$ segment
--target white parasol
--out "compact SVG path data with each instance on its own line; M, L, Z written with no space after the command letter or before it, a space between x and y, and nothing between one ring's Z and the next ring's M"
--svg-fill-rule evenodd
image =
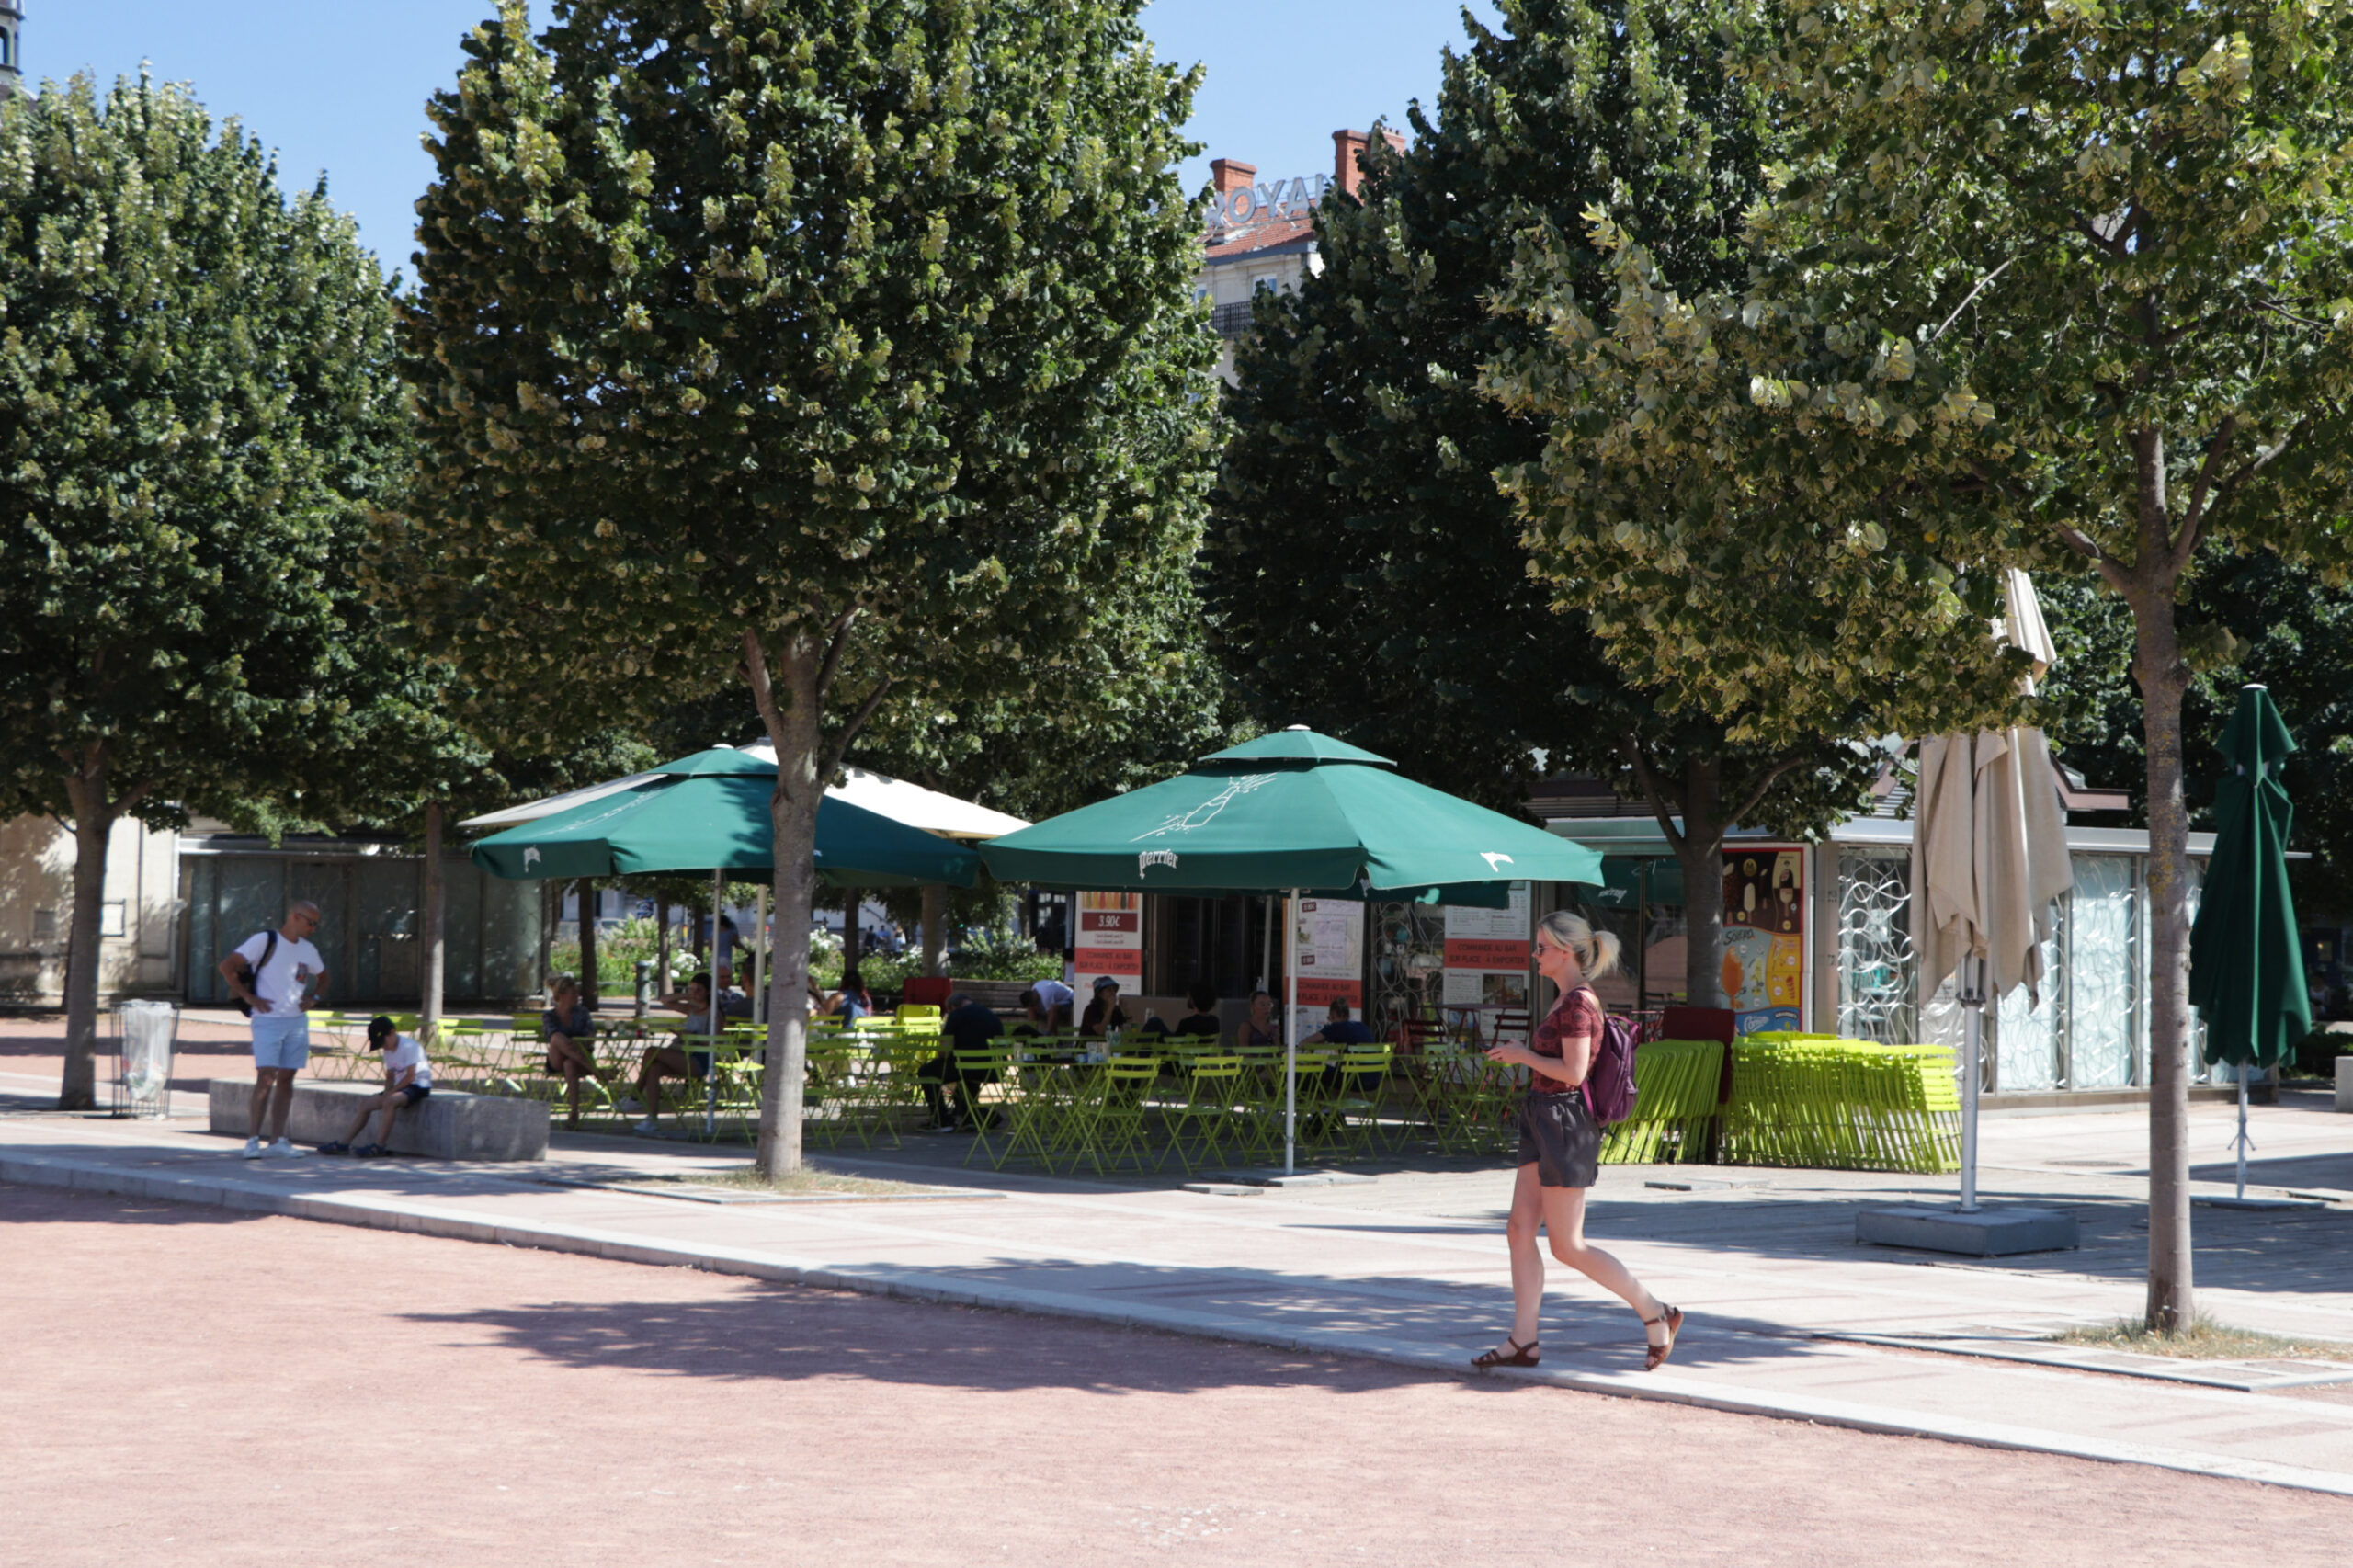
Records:
M1923 739L1915 835L1915 879L1926 917L1917 943L1923 996L1958 971L1957 998L1967 1010L1963 1080L1961 1210L1973 1211L1983 1007L2024 983L2034 997L2042 980L2041 946L2053 934L2053 902L2074 884L2055 776L2045 737L2037 728L2022 726L1974 734L1953 733ZM2006 613L1996 632L2030 655L2033 665L2023 688L2029 693L2056 657L2029 578L2014 569L2006 584Z

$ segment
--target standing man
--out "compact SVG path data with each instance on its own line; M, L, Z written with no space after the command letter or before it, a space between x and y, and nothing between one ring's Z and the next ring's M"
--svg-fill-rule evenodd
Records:
M276 933L256 933L221 960L218 968L233 995L250 1006L252 1044L256 1072L244 1157L291 1157L301 1153L285 1135L295 1075L308 1060L306 1008L318 998L327 980L320 953L310 939L321 924L317 905L299 900L290 905L281 927ZM266 1118L271 1142L265 1147L263 1137Z

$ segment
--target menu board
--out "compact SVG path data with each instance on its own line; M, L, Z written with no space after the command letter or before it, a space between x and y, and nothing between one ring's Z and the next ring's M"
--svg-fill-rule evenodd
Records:
M1802 1028L1805 907L1803 851L1796 848L1744 847L1723 854L1723 952L1721 982L1740 1033Z
M1298 916L1293 934L1292 960L1297 980L1296 1040L1318 1031L1326 1020L1329 1006L1336 1002L1347 1003L1356 1017L1363 1017L1364 994L1362 985L1365 904L1357 901L1304 898L1298 902Z
M1525 1016L1529 1005L1528 980L1532 935L1529 883L1519 881L1509 885L1509 903L1501 909L1447 906L1445 911L1444 976L1440 1000L1448 1011L1478 1009L1480 1034L1491 1037L1495 1012L1514 1012ZM1519 1028L1496 1037L1512 1043L1526 1043L1527 1029Z
M1142 894L1135 892L1079 892L1078 896L1078 922L1074 946L1075 985L1084 1000L1095 980L1107 975L1119 983L1122 992L1132 997L1142 989Z

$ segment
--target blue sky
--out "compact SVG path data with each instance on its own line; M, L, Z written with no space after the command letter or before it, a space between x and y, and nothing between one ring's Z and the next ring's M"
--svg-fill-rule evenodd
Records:
M325 170L335 203L358 216L364 239L389 267L408 270L414 201L431 172L418 143L426 96L454 78L462 34L494 7L495 0L404 0L388 7L337 0L231 0L210 6L181 0L24 0L23 66L35 80L90 68L104 82L149 62L161 78L189 81L216 117L234 116L280 154L283 178L304 187ZM1208 158L1229 155L1257 165L1263 177L1330 172L1332 130L1367 128L1381 115L1400 124L1409 99L1435 97L1440 50L1462 38L1458 4L1444 0L1154 0L1143 19L1163 58L1208 67L1189 135L1208 147L1183 170L1189 187L1205 181ZM1494 5L1475 0L1472 9L1494 24Z

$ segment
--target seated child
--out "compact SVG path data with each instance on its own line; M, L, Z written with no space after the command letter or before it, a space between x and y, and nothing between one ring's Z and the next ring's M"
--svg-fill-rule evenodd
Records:
M345 1139L320 1145L321 1154L349 1153L358 1158L380 1158L391 1153L387 1144L395 1112L422 1103L429 1095L433 1074L422 1047L414 1037L398 1033L391 1017L378 1015L368 1026L368 1049L383 1051L386 1090L364 1107ZM349 1142L360 1136L371 1116L379 1119L375 1141L353 1148Z

